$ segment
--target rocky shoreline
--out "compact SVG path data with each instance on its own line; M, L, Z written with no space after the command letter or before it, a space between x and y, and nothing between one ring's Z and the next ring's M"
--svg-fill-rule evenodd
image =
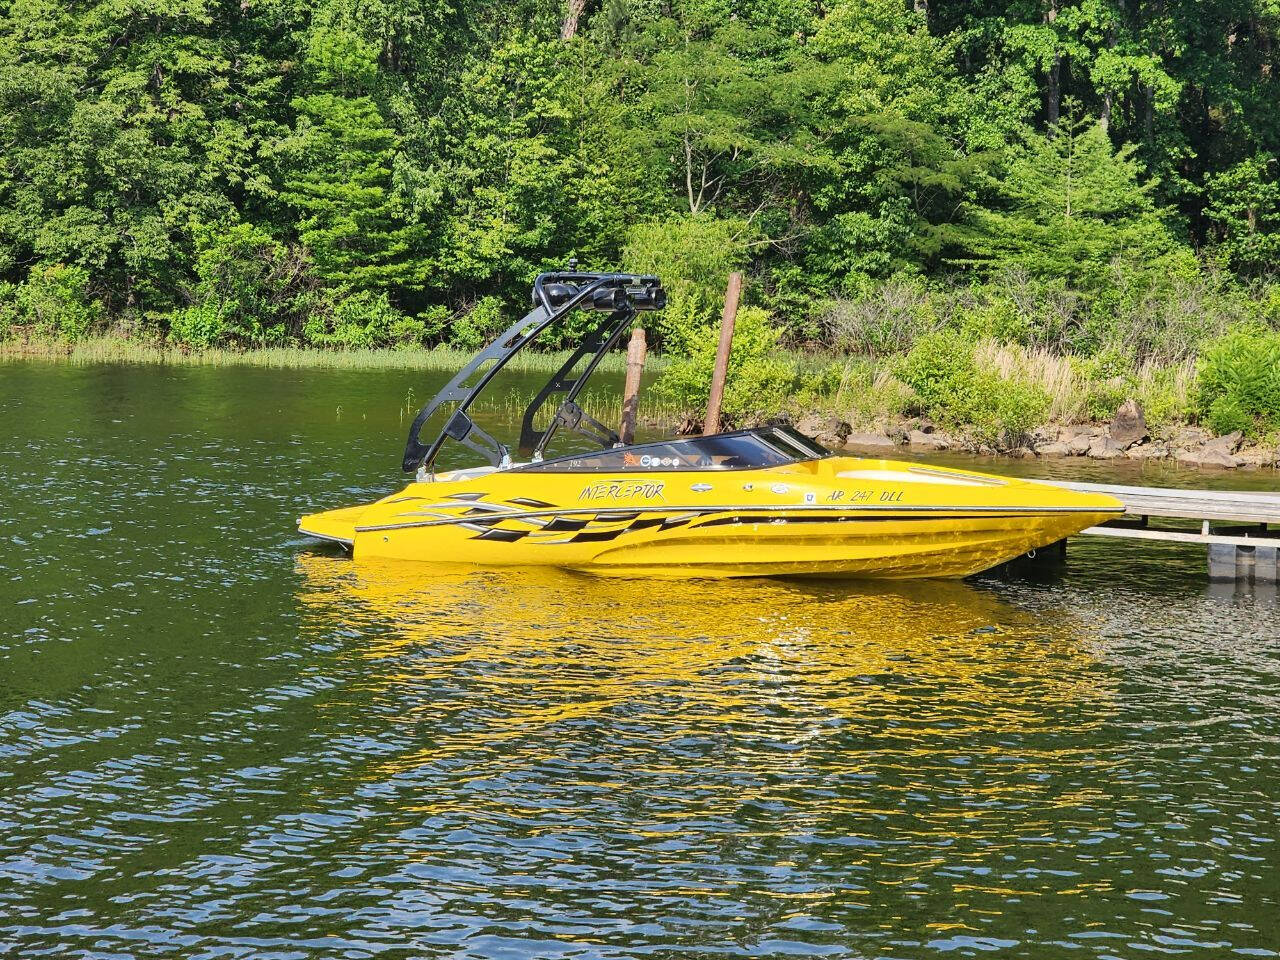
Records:
M926 419L916 418L879 422L868 431L855 431L850 424L838 418L814 413L800 418L794 425L798 431L833 449L854 453L891 455L899 447L926 452L954 451L987 456L1007 456L1017 458L1042 458L1083 457L1100 460L1173 461L1182 466L1215 469L1280 469L1280 449L1247 443L1240 432L1216 436L1200 427L1183 425L1163 430L1149 428L1140 405L1132 400L1122 405L1110 422L1046 426L1035 429L1017 445L995 446L962 433L948 433Z

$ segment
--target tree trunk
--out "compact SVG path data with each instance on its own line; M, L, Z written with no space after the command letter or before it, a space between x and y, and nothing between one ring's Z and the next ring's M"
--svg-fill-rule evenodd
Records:
M1260 56L1260 64L1259 68L1260 74L1264 79L1269 79L1272 74L1272 62L1273 44L1271 34L1267 26L1263 24L1259 18L1255 17L1252 21L1252 30Z
M1109 90L1104 93L1101 120L1103 132L1109 133L1110 129L1115 98L1115 91ZM1106 46L1108 50L1113 50L1117 43L1117 36L1116 25L1113 21L1108 27L1106 38ZM1119 0L1118 7L1119 15L1124 16L1126 12L1126 0Z
M568 0L568 5L561 32L561 39L565 41L572 39L577 33L580 19L585 9L586 0Z
M1046 119L1050 125L1055 125L1059 122L1061 106L1061 71L1062 59L1056 48L1046 76ZM1058 0L1050 0L1045 13L1045 23L1051 25L1056 21L1058 13Z
M1055 54L1048 72L1046 83L1046 119L1051 126L1058 124L1060 119L1061 101L1060 76L1061 68L1061 57Z

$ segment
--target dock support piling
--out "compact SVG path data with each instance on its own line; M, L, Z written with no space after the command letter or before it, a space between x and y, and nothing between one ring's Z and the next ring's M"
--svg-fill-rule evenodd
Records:
M720 416L737 313L743 280L742 274L736 271L730 274L725 298L718 346L710 389L703 435L708 436L720 432Z
M1237 547L1232 544L1226 544L1210 543L1208 547L1208 571L1210 580L1224 582L1237 580Z
M1275 584L1280 583L1280 550L1275 547L1268 547L1260 546L1254 548L1254 579L1256 584Z
M626 371L621 423L619 433L620 442L628 446L633 442L638 411L638 398L647 349L645 330L637 327L632 333L627 352Z
M1254 546L1215 543L1208 546L1209 579L1213 581L1237 581L1243 583L1252 582L1256 584L1275 584L1280 581L1280 571L1278 567L1278 556L1280 552L1276 547L1260 545Z

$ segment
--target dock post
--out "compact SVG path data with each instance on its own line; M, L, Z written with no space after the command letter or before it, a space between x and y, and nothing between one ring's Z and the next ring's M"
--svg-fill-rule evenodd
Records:
M633 442L638 411L638 398L647 349L645 330L637 327L633 332L628 346L626 364L626 374L623 399L622 416L619 434L620 443L628 446Z
M1230 581L1234 582L1237 578L1237 548L1234 544L1211 543L1208 547L1208 571L1210 580L1223 582Z
M720 417L723 395L726 382L737 311L742 287L743 278L741 272L734 271L729 277L722 317L719 341L710 389L703 435L708 436L720 432Z
M1259 546L1254 548L1254 578L1256 584L1273 584L1280 583L1280 548Z

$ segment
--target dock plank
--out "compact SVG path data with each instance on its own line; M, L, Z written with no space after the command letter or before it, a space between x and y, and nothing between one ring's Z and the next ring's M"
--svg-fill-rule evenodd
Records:
M1229 521L1264 524L1280 524L1280 494L1254 491L1228 491L1145 487L1076 482L1056 482L1060 486L1077 491L1103 493L1123 501L1128 515L1206 521Z

